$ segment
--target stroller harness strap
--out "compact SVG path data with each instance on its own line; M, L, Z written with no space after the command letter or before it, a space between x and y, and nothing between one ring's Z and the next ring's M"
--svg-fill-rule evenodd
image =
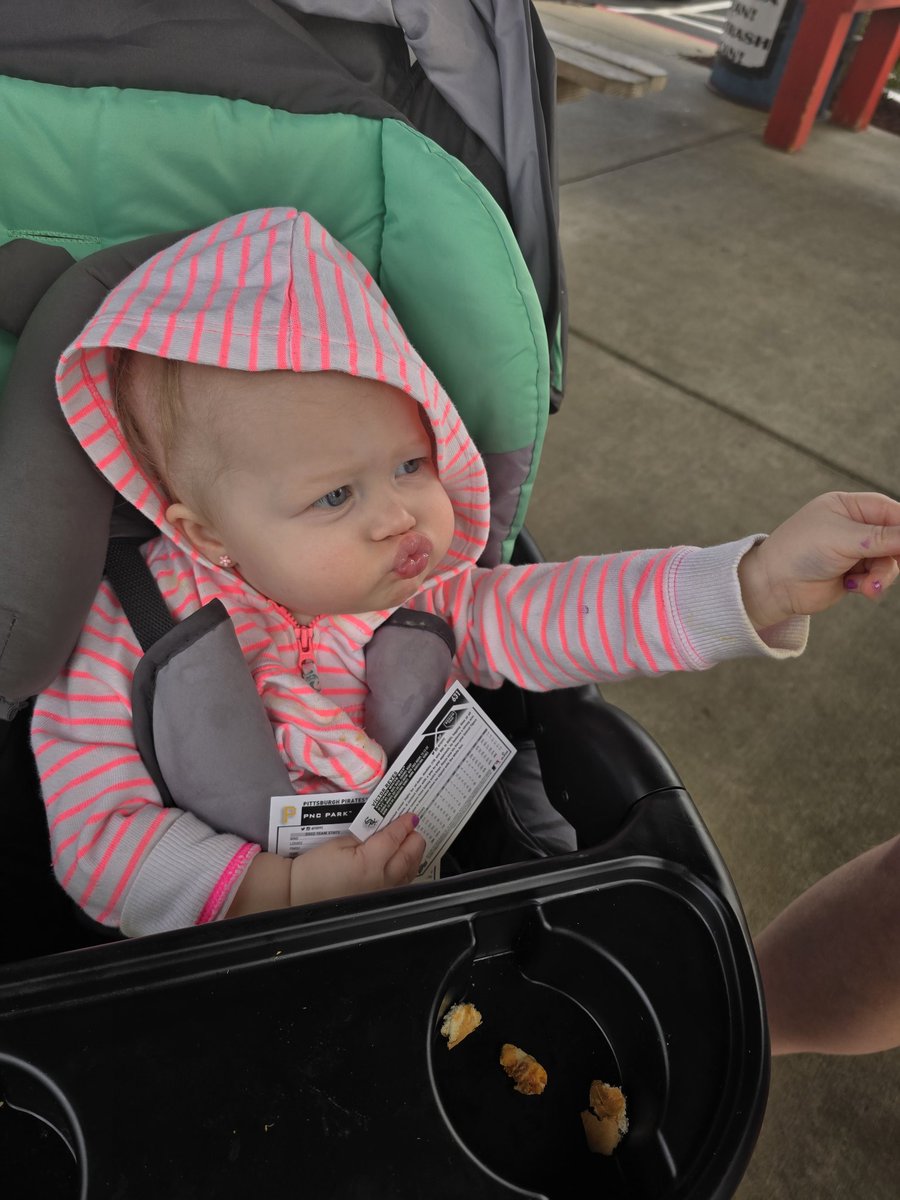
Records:
M111 540L105 571L144 653L132 681L132 707L136 747L165 804L189 811L216 830L233 833L266 847L268 836L270 797L294 793L289 773L278 752L271 727L226 609L215 599L176 624L140 551L140 538ZM393 757L442 694L456 646L450 626L436 616L399 609L376 631L367 648L366 731Z

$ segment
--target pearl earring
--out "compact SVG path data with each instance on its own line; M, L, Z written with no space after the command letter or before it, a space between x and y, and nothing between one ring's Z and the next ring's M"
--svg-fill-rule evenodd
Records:
M225 569L231 568L234 564L232 558L227 554L222 554L218 560L218 564Z

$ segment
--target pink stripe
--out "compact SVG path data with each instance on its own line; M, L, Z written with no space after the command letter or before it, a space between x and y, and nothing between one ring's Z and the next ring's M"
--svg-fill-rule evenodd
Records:
M140 790L141 784L147 784L148 790L154 788L148 777L134 779L130 778L111 784L97 792L92 792L90 796L76 805L58 814L49 825L49 830L52 834L54 829L95 804L105 796L128 789L135 788ZM151 801L150 797L134 797L131 802L142 805ZM108 811L104 810L93 817L90 823L103 819L108 815ZM72 837L59 845L57 856L71 842ZM77 839L78 831L72 836Z
M245 237L241 243L241 256L237 284L233 289L223 319L222 339L220 349L218 365L224 368L229 365L234 315L237 303L242 291L245 287L249 263L249 258L251 243L251 237ZM242 237L249 214L245 212L233 234L235 242Z
M623 661L628 668L636 671L637 669L628 652L627 643L628 628L627 621L625 587L625 577L628 567L639 552L633 552L620 564L618 579L618 601L619 617L623 640L622 649Z
M631 605L633 621L637 642L652 673L659 673L659 669L651 653L644 634L640 614L640 599L648 578L656 564L656 560L651 559L643 570L633 594Z
M503 605L503 600L501 594L502 589L498 586L495 590L494 599L495 619L502 649L514 679L518 686L524 688L525 684L522 674L510 651L507 641L505 627Z
M358 345L350 307L344 284L343 274L339 266L335 263L334 270L334 279L345 324L348 347L348 367L350 375L356 375L358 370Z
M57 738L50 738L39 747L32 750L35 760L48 750L52 748L56 745L60 744L61 739Z
M536 587L531 587L526 594L523 606L521 625L524 631L529 628L531 605L537 591ZM536 654L532 651L533 666L537 667L547 680L552 688L558 687L559 679L547 670L540 655ZM531 576L537 569L537 565L526 567L524 574L524 580L529 581Z
M217 247L213 281L202 306L197 314L194 326L193 334L188 354L188 360L194 362L198 361L205 325L206 316L221 287L224 268L224 260L228 244L224 242Z
M50 710L42 709L35 709L33 717L52 721L57 724L67 727L95 726L101 729L116 728L131 728L133 722L129 719L106 717L85 717L81 718L69 717L54 713ZM92 703L99 702L93 697L84 697L83 699Z
M576 604L577 627L580 644L586 661L594 672L600 673L601 669L591 651L586 632L586 607L584 600L587 583L591 573L590 568L583 571Z
M128 344L128 350L139 350L153 315L170 291L177 266L197 234L187 238L178 249L174 255L164 278L163 283L156 296L146 309L139 330Z
M99 470L105 471L106 467L116 460L123 452L123 447L118 444L96 464Z
M78 434L79 441L83 449L86 449L109 433L108 428L104 425L89 434L85 435Z
M191 300L196 286L200 253L213 244L225 223L224 219L211 228L199 254L192 255L189 260L187 287L181 300L169 317L163 339L157 355L162 358L170 357L169 351L176 328L179 316L184 312ZM195 240L202 230L187 237L181 251L185 256L192 247Z
M138 474L138 468L133 462L128 470L118 481L112 481L113 485L118 492L123 492L134 476Z
M68 888L84 857L89 854L103 837L106 831L105 823L109 813L102 813L88 820L83 828L82 833L93 825L99 825L90 839L80 846L62 880L63 887Z
M293 322L294 297L292 284L289 282L285 295L279 322L276 363L277 369L284 370L292 369L292 365L289 359L288 348L288 342ZM299 367L294 366L293 370L299 370Z
M251 843L245 843L234 856L226 868L209 897L198 918L196 924L204 924L213 920L218 916L222 906L230 893L237 876L259 851L259 847Z
M51 767L47 769L44 773L40 774L40 779L42 784L70 762L90 752L94 748L88 744L80 747L66 755ZM51 800L45 800L45 804L49 804Z
M152 823L138 844L128 862L106 906L97 919L102 923L109 915L138 863L143 855L147 846L162 822L168 818L166 812L161 812Z
M116 830L88 881L87 885L78 900L79 906L84 908L103 876L117 848L137 814L136 813L125 817L118 821Z
M102 764L72 779L50 796L45 798L45 806L49 808L68 791L73 790L102 775L123 765L141 761L139 754L136 753L120 757L107 763ZM96 749L96 747L90 745L84 748L85 751ZM150 784L149 778L145 781ZM73 753L72 758L76 757Z
M374 347L375 357L375 377L380 381L385 381L383 350L376 329L368 290L372 285L372 278L367 272L363 284L363 289L360 294L363 303L370 340ZM353 257L349 251L345 251L345 257L355 272L356 266Z
M554 666L566 677L580 683L585 682L586 671L584 665L578 661L570 649L566 624L566 614L570 611L569 596L575 576L583 566L582 560L577 559L570 562L560 601L557 626L562 650L571 665L575 667L576 676L572 676L561 664L557 658L554 662Z
M330 359L329 332L326 306L324 302L318 270L317 256L311 247L311 223L309 214L303 212L302 216L304 231L304 239L307 251L307 267L309 274L316 306L319 327L320 369L324 371L330 368Z
M675 670L684 670L684 664L676 651L671 634L663 591L663 581L666 569L677 551L673 550L661 558L654 579L654 594L656 603L657 621L662 637L665 650Z
M605 608L606 590L606 577L610 572L610 560L608 558L600 570L600 581L596 587L596 616L600 630L600 640L604 646L604 653L613 674L622 674L616 664L616 656L613 655L610 640L606 627L606 612Z
M119 326L125 318L134 303L145 290L154 272L156 266L163 252L159 252L148 262L138 283L128 295L124 302L120 307L117 314L98 343L101 346L109 346L112 338Z
M134 642L125 638L105 633L94 626L86 624L83 628L83 632L92 636L107 644L116 645L120 646L128 651L136 658L141 657L141 651L138 645Z
M92 399L83 406L83 407L73 414L67 414L67 419L70 425L77 424L87 416L97 410L96 400ZM84 387L82 381L78 385L78 391L83 393Z
M259 345L259 336L262 323L262 317L264 306L272 286L272 258L277 238L277 228L271 228L268 232L268 240L263 260L263 286L256 299L253 312L248 363L248 370L257 371Z

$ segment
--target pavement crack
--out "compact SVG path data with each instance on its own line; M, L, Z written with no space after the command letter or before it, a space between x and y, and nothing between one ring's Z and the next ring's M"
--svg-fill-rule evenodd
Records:
M635 166L669 157L730 138L746 135L749 130L745 127L711 134L669 149L662 150L607 167L591 171L585 174L560 181L560 188L608 175Z
M672 378L592 336L570 325L568 331L570 338L574 337L598 350L673 389L685 396L697 401L718 412L740 422L751 429L764 434L781 444L792 449L811 461L839 474L868 491L878 492L900 500L893 488L879 481L867 478L838 461L818 452L741 411Z

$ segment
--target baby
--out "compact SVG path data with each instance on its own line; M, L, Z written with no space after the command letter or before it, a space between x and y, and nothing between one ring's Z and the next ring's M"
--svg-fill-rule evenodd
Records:
M179 621L216 599L226 608L295 792L371 791L385 770L385 753L365 731L365 646L398 605L447 620L457 640L451 679L497 688L505 679L535 691L709 665L737 655L794 656L804 647L808 617L853 590L874 598L894 581L900 549L900 505L882 496L830 494L810 503L771 535L706 549L679 547L520 567L478 567L489 532L489 493L483 464L447 394L414 350L368 272L308 214L280 208L241 214L191 236L152 259L117 287L58 365L58 390L64 414L85 450L118 492L154 521L160 532L142 551L172 615ZM141 654L114 592L103 582L72 659L36 705L32 735L43 786L58 878L91 917L133 935L399 884L414 879L424 848L411 816L399 818L361 845L348 834L290 861L163 802L135 747L129 687Z

